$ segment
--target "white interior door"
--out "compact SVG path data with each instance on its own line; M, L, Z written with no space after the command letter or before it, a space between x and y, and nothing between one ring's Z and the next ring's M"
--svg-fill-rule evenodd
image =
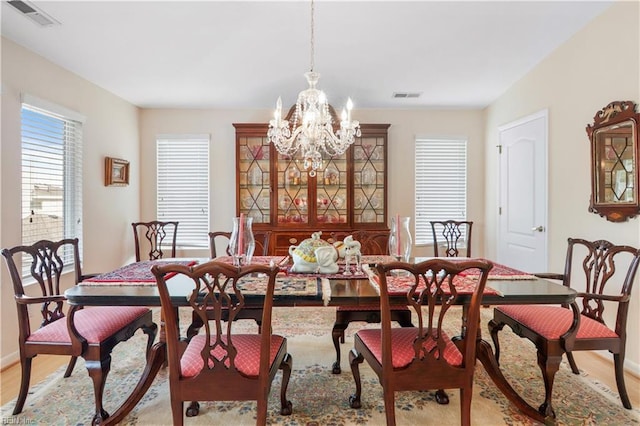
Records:
M547 270L547 158L548 110L540 112L508 124L499 128L500 158L498 242L498 262L528 272L543 272Z

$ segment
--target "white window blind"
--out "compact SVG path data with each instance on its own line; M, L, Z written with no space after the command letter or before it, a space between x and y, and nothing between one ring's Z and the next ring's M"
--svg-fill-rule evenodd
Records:
M208 135L164 135L157 138L157 220L164 221L178 221L177 244L181 246L196 247L207 247L209 243L208 239L209 225L209 139Z
M433 240L430 221L437 220L466 220L467 190L467 141L463 139L429 138L417 138L415 142L415 235L416 245L432 244Z
M60 107L26 96L21 111L21 141L22 215L22 245L30 245L42 239L56 241L66 238L79 238L81 257L82 231L82 122L69 117L79 118L77 114ZM31 258L24 257L22 261L22 276L28 276ZM63 262L68 265L73 265L73 252L70 250L63 254ZM49 109L40 108L41 104Z

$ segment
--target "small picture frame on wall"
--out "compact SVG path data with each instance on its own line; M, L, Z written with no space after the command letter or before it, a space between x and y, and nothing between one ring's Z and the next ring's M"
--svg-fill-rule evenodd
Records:
M105 186L127 186L129 183L129 162L125 160L109 157L105 157Z

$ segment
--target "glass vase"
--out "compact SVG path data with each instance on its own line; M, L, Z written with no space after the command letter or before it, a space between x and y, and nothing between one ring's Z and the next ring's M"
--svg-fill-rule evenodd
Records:
M391 231L389 239L389 254L399 261L403 261L408 262L411 256L412 246L412 236L410 230L410 217L395 216L391 218Z
M229 243L229 250L232 257L234 266L243 266L251 263L252 258L255 248L255 241L252 228L253 217L242 215L239 217L233 217L233 227Z

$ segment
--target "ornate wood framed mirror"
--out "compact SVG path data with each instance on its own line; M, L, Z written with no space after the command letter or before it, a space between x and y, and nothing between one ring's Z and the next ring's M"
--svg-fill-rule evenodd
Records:
M622 222L634 217L640 212L640 204L638 190L638 159L639 153L638 122L640 118L640 114L636 113L636 104L631 101L613 101L595 114L593 124L588 125L586 129L591 145L591 158L592 190L589 211L600 215L613 222Z

